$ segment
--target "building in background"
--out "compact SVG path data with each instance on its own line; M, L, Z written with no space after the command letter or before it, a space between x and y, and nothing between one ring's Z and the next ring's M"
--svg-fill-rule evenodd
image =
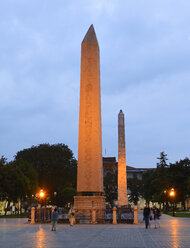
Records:
M118 162L116 161L116 157L103 157L103 163L104 177L108 173L114 170L116 172L117 172ZM150 170L150 168L137 168L130 166L127 165L126 167L127 171L127 179L132 178L136 178L140 180L142 180L142 175L148 170Z

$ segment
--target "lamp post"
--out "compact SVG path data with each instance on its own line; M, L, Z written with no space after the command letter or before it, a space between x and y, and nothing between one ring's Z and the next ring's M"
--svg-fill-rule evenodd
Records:
M174 203L175 191L173 187L169 192L169 195L172 200L173 204L173 214L171 215L175 216L174 207Z
M53 202L55 206L57 203L57 198L56 198L57 196L57 192L54 192L53 194L54 198L53 196Z
M168 201L167 198L168 200L167 193L168 193L167 190L164 190L164 200L163 209L166 214L168 211Z

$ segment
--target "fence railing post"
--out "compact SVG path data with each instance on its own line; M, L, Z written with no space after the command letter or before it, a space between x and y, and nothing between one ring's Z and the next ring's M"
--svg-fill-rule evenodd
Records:
M31 209L31 224L35 224L35 208L33 206Z
M117 208L115 206L113 209L113 224L117 224Z
M96 210L93 206L92 211L92 224L96 224Z
M138 224L138 210L136 206L134 208L134 224Z

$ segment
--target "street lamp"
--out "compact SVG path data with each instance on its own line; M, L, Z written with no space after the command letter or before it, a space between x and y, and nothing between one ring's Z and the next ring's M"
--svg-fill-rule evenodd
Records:
M175 193L174 188L172 188L169 193L170 195L170 197L175 197Z
M43 190L44 189L41 189L39 195L41 199L44 198L45 194Z
M175 216L174 207L174 203L175 191L173 187L169 192L169 195L173 201L173 216Z
M43 189L42 188L38 194L38 196L42 205L43 202L44 197L45 199L45 193Z

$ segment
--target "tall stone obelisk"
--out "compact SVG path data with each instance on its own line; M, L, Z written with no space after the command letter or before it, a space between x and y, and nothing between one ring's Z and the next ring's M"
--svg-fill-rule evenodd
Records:
M100 210L105 208L105 200L103 196L103 175L102 152L102 140L101 117L101 102L100 79L100 64L99 47L95 32L93 25L91 25L82 42L81 47L81 67L80 90L80 100L79 123L78 153L77 189L77 196L74 197L74 204L75 210L85 215L89 215L89 211L94 207Z
M127 184L126 165L126 158L125 139L125 124L124 115L122 111L121 109L118 115L118 206L121 206L128 205L127 192Z

